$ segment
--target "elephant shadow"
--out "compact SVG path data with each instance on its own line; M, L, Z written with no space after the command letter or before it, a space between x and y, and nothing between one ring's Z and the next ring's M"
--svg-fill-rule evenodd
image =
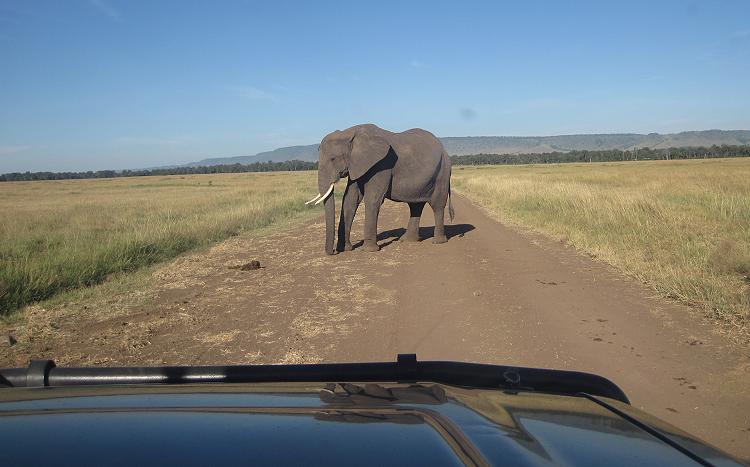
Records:
M378 233L377 237L377 241L381 249L386 247L395 241L398 241L406 232L406 228L396 228ZM448 240L457 236L462 236L466 233L476 229L472 224L454 224L452 225L445 225L445 234ZM419 231L420 241L434 237L434 226L428 226L426 227L420 227ZM352 245L355 250L363 245L363 241L361 240Z

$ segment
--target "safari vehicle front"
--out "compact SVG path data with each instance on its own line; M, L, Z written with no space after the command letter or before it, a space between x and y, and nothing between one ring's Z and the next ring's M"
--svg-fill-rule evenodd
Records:
M369 465L531 465L554 464L577 465L740 465L735 460L687 434L630 406L627 397L616 385L602 377L585 373L448 362L417 362L414 355L402 355L396 363L236 366L216 367L64 368L57 368L49 361L35 361L29 368L0 370L0 382L8 387L0 391L0 438L3 442L2 460L7 465L200 465L250 462L256 465L342 464Z

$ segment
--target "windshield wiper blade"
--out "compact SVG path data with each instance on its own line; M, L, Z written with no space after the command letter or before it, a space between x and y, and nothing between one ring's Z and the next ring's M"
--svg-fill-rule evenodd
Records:
M396 362L274 365L182 366L135 367L97 367L75 368L56 367L52 360L33 360L27 368L0 369L0 385L11 387L71 386L88 385L141 384L232 383L306 382L429 382L473 388L499 389L521 391L534 391L567 395L588 394L610 398L629 404L627 396L617 385L602 376L583 372L444 361L417 361L415 354L399 354Z

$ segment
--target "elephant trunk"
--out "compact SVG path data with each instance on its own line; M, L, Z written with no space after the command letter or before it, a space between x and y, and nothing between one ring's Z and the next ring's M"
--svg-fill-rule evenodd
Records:
M335 254L336 250L334 249L335 237L335 201L332 190L330 194L325 200L324 203L325 213L326 231L325 250L326 254L331 255Z

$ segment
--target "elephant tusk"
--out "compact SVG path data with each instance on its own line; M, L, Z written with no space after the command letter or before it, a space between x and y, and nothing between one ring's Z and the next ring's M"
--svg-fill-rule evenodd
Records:
M320 203L326 199L334 189L334 183L332 183L329 188L324 195L321 196L314 204L316 205Z
M321 195L319 193L313 198L303 204L308 205L314 202L319 199Z

